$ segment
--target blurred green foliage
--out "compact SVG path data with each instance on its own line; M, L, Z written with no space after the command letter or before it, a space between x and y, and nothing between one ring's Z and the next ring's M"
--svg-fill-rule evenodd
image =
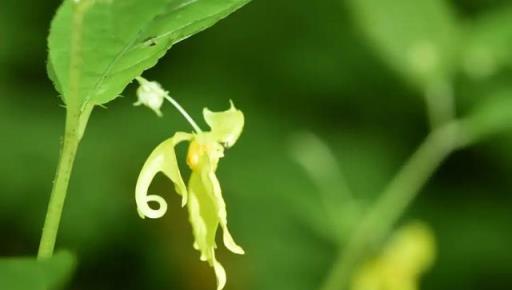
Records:
M450 79L453 73L456 53L458 49L459 32L455 20L454 13L446 0L418 1L396 0L383 1L375 0L355 0L349 2L361 28L382 54L384 60L412 81L422 87L428 87L437 82Z
M70 278L74 265L74 258L69 252L57 252L52 258L38 262L35 258L9 258L0 260L0 289L6 289L33 290L61 289Z
M337 250L338 242L319 232L327 218L321 202L321 191L308 174L290 156L290 143L296 133L313 132L331 149L348 185L363 208L372 201L428 132L422 88L411 84L417 77L404 61L407 54L400 51L408 39L420 34L441 45L435 50L455 63L447 69L454 88L458 114L481 112L482 124L507 124L502 121L493 121L494 116L507 116L512 98L510 44L512 25L506 16L511 7L509 1L431 1L429 8L397 6L405 1L385 1L397 5L392 12L366 6L378 1L289 1L256 0L214 27L175 46L156 68L145 75L159 81L199 120L202 107L221 110L231 97L246 114L246 127L236 147L232 148L218 170L224 189L232 232L248 254L244 256L230 256L221 249L219 254L228 273L228 289L254 289L303 290L316 289L323 280ZM175 111L167 110L163 119L156 119L152 112L131 106L135 100L134 87L129 86L122 98L94 111L77 159L57 247L74 251L79 261L71 289L213 289L214 280L206 264L198 263L187 218L169 182L162 177L153 185L155 191L168 193L169 212L163 220L144 222L137 217L133 195L136 178L145 158L154 146L176 131L189 127ZM64 108L46 75L46 38L50 21L60 1L37 2L2 0L0 11L0 158L0 256L35 255L58 155L59 139L63 130ZM512 288L511 211L512 134L502 134L453 155L436 174L405 217L420 218L430 224L437 238L438 260L423 281L421 289L508 289ZM400 30L393 30L405 12L408 19L431 21L430 25L400 25ZM360 17L361 12L380 19L378 29ZM453 29L459 36L445 35Z

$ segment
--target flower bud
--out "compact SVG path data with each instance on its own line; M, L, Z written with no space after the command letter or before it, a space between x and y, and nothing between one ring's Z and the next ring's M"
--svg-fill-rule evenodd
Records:
M154 111L158 116L162 116L160 109L163 104L165 98L169 93L163 89L161 85L157 82L153 81L149 81L141 77L136 78L140 85L136 93L137 93L138 101L134 104L135 106L144 105Z

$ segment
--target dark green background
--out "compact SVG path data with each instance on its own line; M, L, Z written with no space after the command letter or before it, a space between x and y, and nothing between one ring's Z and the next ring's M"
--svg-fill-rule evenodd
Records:
M256 0L217 25L175 46L157 67L144 74L147 78L159 80L198 121L203 106L217 111L227 108L229 98L246 114L246 126L240 141L225 155L218 173L224 188L232 234L248 253L244 256L231 255L220 245L219 258L228 272L228 289L303 290L316 289L326 275L336 251L335 243L320 235L313 224L322 222L323 213L317 188L290 156L291 136L304 131L314 132L331 147L351 186L363 204L370 203L429 131L422 96L380 59L356 25L348 6L342 0ZM168 180L160 177L152 188L162 193L169 203L169 211L163 219L142 221L136 214L134 191L137 175L146 157L157 144L178 130L191 130L171 107L164 108L165 117L158 120L150 110L132 106L135 86L130 85L120 98L94 111L77 158L57 247L72 250L78 257L78 267L70 289L146 289L214 289L214 272L198 259L198 254L192 247L192 236L186 213ZM59 1L0 0L0 256L35 255L57 160L65 110L46 75L45 67L48 26ZM512 289L512 134L494 137L479 145L457 153L446 161L407 213L407 219L421 219L433 226L438 242L438 260L422 282L422 289ZM508 1L450 1L459 18L468 22L487 11L511 5ZM475 84L463 77L456 79L457 100L463 104L494 83ZM492 81L512 83L511 70L504 70ZM317 218L312 221L305 208Z

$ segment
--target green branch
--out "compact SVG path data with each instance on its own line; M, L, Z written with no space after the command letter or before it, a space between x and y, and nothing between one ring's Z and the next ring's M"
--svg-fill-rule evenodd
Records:
M73 165L77 150L85 129L89 117L92 110L93 106L87 106L84 110L80 112L67 111L66 118L65 132L61 147L60 158L55 177L44 224L38 252L38 258L50 258L53 254L56 240L63 208L67 192L70 176L72 171Z
M80 56L82 43L82 32L84 18L87 10L94 2L86 0L73 5L72 26L74 32L70 38L71 46L70 59L68 71L69 81L69 94L66 99L66 115L65 132L61 146L60 158L55 177L44 224L38 252L38 259L51 257L53 254L61 218L63 208L66 196L70 177L76 153L80 142L84 133L88 120L94 106L89 103L82 104L79 102L81 77L80 68L83 64L83 60Z
M435 129L440 127L454 119L455 115L455 102L452 85L450 82L443 81L433 82L430 86L429 85L426 89L424 96L426 104L427 114L429 119L431 130Z
M459 123L452 122L437 129L431 133L398 173L380 197L370 209L359 225L343 250L337 258L321 290L338 290L347 288L353 270L371 247L377 243L382 241L395 223L428 180L446 157L465 143L466 138L461 133Z

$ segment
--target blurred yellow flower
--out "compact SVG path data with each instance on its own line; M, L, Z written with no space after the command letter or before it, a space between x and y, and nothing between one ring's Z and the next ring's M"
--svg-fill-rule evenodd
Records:
M167 210L167 204L161 196L148 194L148 189L153 179L158 172L162 172L174 183L176 192L182 196L182 206L188 205L189 217L193 230L195 241L193 247L201 252L200 259L208 262L210 266L214 268L217 280L217 289L221 289L225 286L226 280L225 270L215 257L215 237L218 226L222 228L224 245L232 252L238 254L244 254L244 250L236 244L227 227L227 219L226 206L223 199L220 184L215 174L219 161L224 155L224 149L235 144L243 129L244 123L244 114L231 103L230 109L222 112L212 112L205 108L202 113L211 130L207 132L200 132L192 133L179 132L156 147L145 163L140 173L136 187L136 200L138 212L141 218L161 218ZM188 187L183 180L178 164L175 152L175 146L184 141L188 141L189 145L186 162L191 171ZM154 209L149 206L149 202L158 204L158 208Z
M419 284L420 276L432 266L435 256L435 241L433 233L428 226L420 222L414 222L406 225L395 232L379 256L365 263L356 271L351 283L351 290L415 290L419 289Z

